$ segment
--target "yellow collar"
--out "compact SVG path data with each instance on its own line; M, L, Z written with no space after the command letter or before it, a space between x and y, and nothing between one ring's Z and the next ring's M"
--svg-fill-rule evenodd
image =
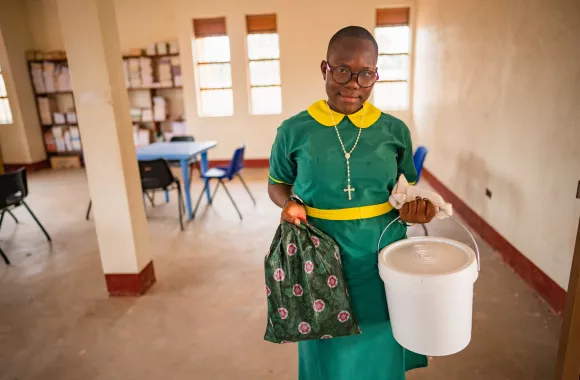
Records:
M334 127L333 120L338 125L345 116L345 115L331 110L324 99L312 104L307 110L311 117L312 117L319 123L328 127ZM374 124L381 116L381 111L373 105L367 102L365 102L362 109L353 114L346 115L356 127L363 128L367 128Z

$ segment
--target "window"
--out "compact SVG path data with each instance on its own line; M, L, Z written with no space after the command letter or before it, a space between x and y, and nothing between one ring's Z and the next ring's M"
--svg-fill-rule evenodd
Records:
M410 41L409 8L393 8L389 9L379 9L376 13L376 26L375 33L379 48L378 67L379 79L374 87L374 101L376 106L381 109L390 111L407 110L409 106L409 60Z
M193 21L195 39L193 48L199 94L198 109L200 116L233 116L233 97L229 38L226 33L225 18L213 18L211 19L197 19Z
M260 15L246 16L247 30L248 34L247 39L250 85L251 113L256 115L277 114L282 112L280 69L280 60L279 37L277 32L276 17L275 13L266 15Z
M0 124L12 124L13 120L11 111L9 101L7 97L7 93L3 75L1 67L0 68Z

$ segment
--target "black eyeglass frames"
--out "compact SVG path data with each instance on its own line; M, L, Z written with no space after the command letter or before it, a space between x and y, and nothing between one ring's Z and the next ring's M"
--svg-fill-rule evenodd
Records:
M351 80L353 75L356 76L356 79L359 86L363 88L368 88L374 85L379 78L379 73L371 70L364 70L358 73L354 73L347 67L341 66L337 66L333 67L326 61L326 66L328 71L332 72L332 77L335 82L341 84L346 84Z

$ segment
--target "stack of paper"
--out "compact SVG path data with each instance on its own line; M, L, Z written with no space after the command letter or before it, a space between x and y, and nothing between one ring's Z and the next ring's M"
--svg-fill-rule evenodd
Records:
M138 88L142 87L142 84L140 72L140 62L139 58L132 58L128 60L128 77L130 88Z
M54 100L47 97L38 97L38 105L41 122L42 125L49 125L53 124L52 115L53 117L53 110L56 109Z
M56 92L56 82L55 84L56 75L55 68L56 70L55 64L52 62L44 62L43 72L44 82L47 94L48 93L52 93Z
M172 54L178 54L179 52L179 46L178 41L174 40L169 42L169 53Z
M172 70L172 59L168 57L164 58L161 58L159 61L157 69L158 69L158 76L161 87L173 87Z
M149 122L153 121L153 114L152 109L142 109L141 112L141 121L144 122Z
M64 113L58 112L54 112L53 115L54 124L65 124L66 122L66 118Z
M157 121L164 121L166 120L167 110L167 102L164 97L159 96L157 96L153 98L153 112L154 120Z
M56 152L56 147L52 131L49 130L44 133L44 138L46 150L48 152Z
M82 146L80 136L80 132L78 127L70 127L69 129L70 135L71 147L73 151L80 151L82 150Z
M153 74L152 61L150 58L146 57L141 57L139 60L140 66L141 78L142 86L145 87L151 87L151 86L153 82Z
M154 44L149 44L146 49L146 55L151 56L157 55L156 54L156 44L152 43Z
M72 91L72 86L69 67L66 65L58 65L56 71L56 79L57 91Z
M168 47L166 42L158 42L156 45L157 54L160 55L167 55L168 53Z
M46 93L46 89L44 81L43 67L42 63L31 63L31 70L32 80L35 91L37 94L41 94Z
M53 134L54 142L56 146L56 151L60 152L64 152L67 151L63 129L62 127L53 127L52 130Z
M73 124L77 124L77 116L75 111L70 111L66 113L66 118L67 122Z
M183 85L181 70L180 60L179 57L172 57L171 60L171 68L172 74L174 81L174 86L178 86L178 87Z

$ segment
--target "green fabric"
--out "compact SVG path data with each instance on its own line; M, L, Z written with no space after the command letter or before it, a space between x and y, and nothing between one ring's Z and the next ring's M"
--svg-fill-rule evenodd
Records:
M283 222L277 231L265 262L266 289L268 298L268 321L265 339L277 343L284 343L315 339L329 339L343 336L361 334L351 307L341 266L339 248L332 238L313 227L305 224L298 226Z
M280 181L294 185L294 191L309 206L322 209L336 209L380 204L386 202L400 174L404 174L410 183L416 181L416 174L412 159L412 148L409 131L404 122L384 113L376 123L362 131L359 142L351 157L351 186L355 188L351 202L344 190L347 185L346 161L334 128L322 126L305 111L287 120L279 127L272 151L270 163L270 183ZM427 358L404 349L393 338L389 319L384 286L378 272L377 242L384 227L398 215L395 210L385 215L370 219L347 221L334 221L309 218L309 223L333 238L340 247L344 272L355 315L362 331L361 335L318 341L299 342L299 380L395 380L404 379L406 370L427 366ZM338 128L347 150L352 149L358 130L347 117L339 123ZM382 247L405 237L406 229L402 224L395 224L382 239Z

